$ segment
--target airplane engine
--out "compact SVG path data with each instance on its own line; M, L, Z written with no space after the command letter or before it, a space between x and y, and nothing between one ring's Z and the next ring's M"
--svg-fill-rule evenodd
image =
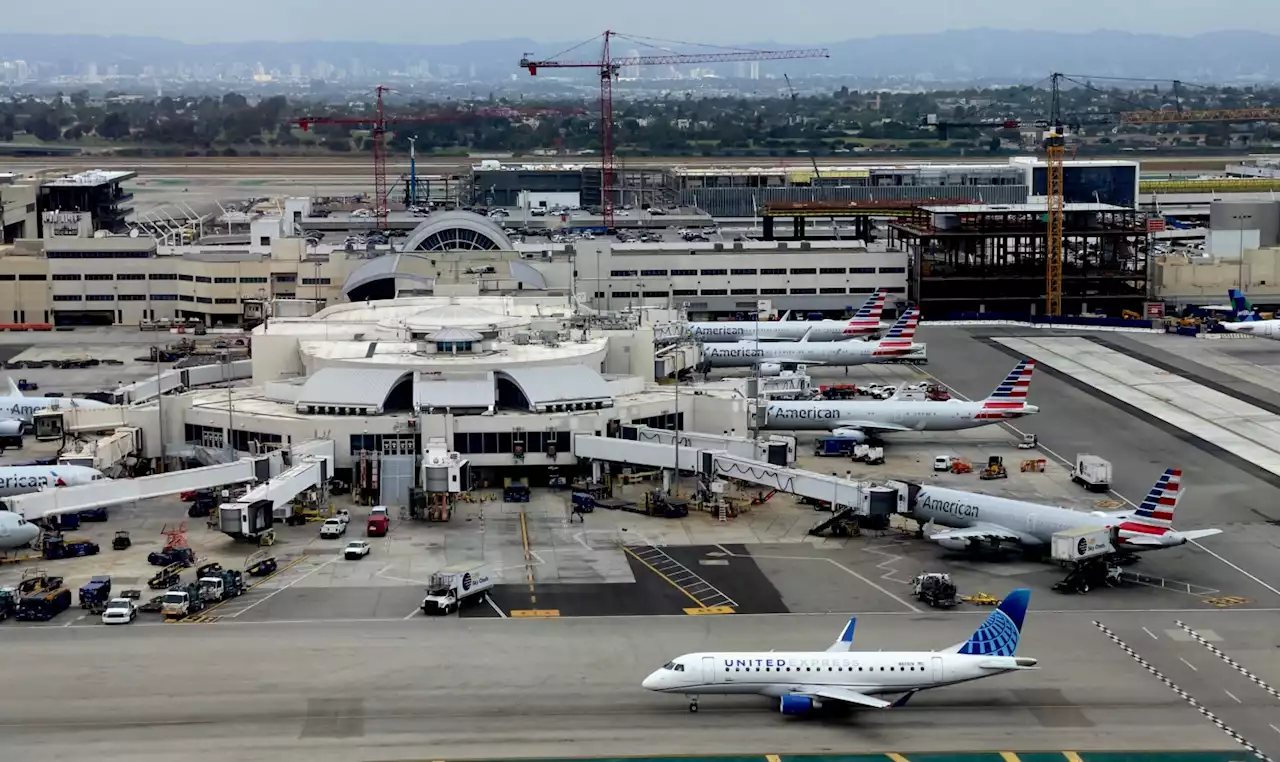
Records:
M781 697L780 702L780 710L783 715L803 715L812 712L815 708L814 701L809 697L792 694L788 694Z
M762 363L758 365L758 371L761 376L779 376L782 371L782 365L779 363Z
M848 439L860 444L866 443L869 438L866 433L858 429L844 428L833 429L832 435L844 439Z
M16 437L21 435L23 430L23 422L15 420L4 420L0 422L0 436L5 437Z

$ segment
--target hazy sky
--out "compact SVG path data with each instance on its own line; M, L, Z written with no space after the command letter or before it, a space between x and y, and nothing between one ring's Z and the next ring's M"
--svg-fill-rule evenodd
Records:
M264 40L361 40L406 43L439 43L524 37L549 41L586 39L608 27L636 35L722 44L760 40L790 43L820 43L858 37L979 27L1087 32L1101 28L1184 35L1233 29L1280 33L1280 4L1273 0L1073 0L1064 4L1010 0L796 0L553 0L495 0L468 2L453 0L223 0L0 0L4 7L2 31L152 35L194 42Z

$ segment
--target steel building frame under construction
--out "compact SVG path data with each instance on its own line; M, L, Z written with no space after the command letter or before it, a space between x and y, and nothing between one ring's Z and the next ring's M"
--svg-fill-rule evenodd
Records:
M890 224L889 246L903 245L910 254L909 296L929 319L975 317L978 312L1018 318L1046 314L1047 206L1041 204L926 206ZM1119 318L1124 310L1141 311L1148 294L1145 242L1148 234L1144 215L1132 209L1104 204L1066 204L1063 243L1063 315L1100 313Z

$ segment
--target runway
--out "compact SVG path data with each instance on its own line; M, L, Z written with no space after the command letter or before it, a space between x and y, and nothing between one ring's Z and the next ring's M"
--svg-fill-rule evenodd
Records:
M1033 610L1018 654L1040 658L1043 669L923 693L901 710L853 712L846 717L817 720L783 718L768 699L703 696L699 714L689 714L683 696L648 693L638 686L645 675L675 655L698 650L824 649L844 625L841 616L740 616L553 620L459 619L334 623L12 627L5 635L6 678L14 689L0 699L0 741L8 756L107 762L184 758L191 761L392 760L689 754L763 754L894 751L903 753L966 750L1217 750L1237 748L1233 740L1093 627L1095 615L1168 670L1184 657L1196 672L1187 689L1244 737L1280 752L1280 733L1266 729L1280 702L1250 685L1197 643L1171 639L1177 618L1216 637L1218 646L1274 684L1275 613L1263 611L1054 613ZM963 615L869 615L859 618L856 648L939 649L969 636L986 612Z
M324 156L236 157L189 158L183 157L119 157L108 155L86 155L77 157L0 158L0 170L22 172L49 171L69 172L94 168L138 170L145 178L211 176L256 177L306 176L333 177L368 174L371 159L367 157L336 158ZM812 167L812 160L806 156L784 157L648 157L628 161L632 166L734 167L795 166L799 168ZM819 166L895 165L927 163L976 164L1000 163L1003 158L984 156L929 157L925 158L896 156L870 157L818 157ZM1195 170L1220 170L1227 164L1246 160L1245 156L1204 157L1144 156L1141 163L1146 167L1158 167L1160 171ZM466 171L487 157L428 157L417 158L418 173L435 174ZM584 156L560 157L499 157L506 164L598 163L598 157ZM390 157L387 169L395 174L409 170L407 157ZM1088 158L1133 161L1133 156L1117 155Z

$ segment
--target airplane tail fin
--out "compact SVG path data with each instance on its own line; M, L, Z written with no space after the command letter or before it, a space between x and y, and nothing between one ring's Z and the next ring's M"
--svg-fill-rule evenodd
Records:
M847 336L867 332L878 328L888 293L884 291L878 291L866 300L863 304L848 321L843 331Z
M955 653L970 655L1013 657L1015 654L1030 598L1030 590L1024 588L1011 591L968 640L949 650Z
M9 393L10 396L20 397L24 396L23 393L16 382L10 377L7 378Z
M1023 360L1014 368L987 398L988 401L1025 402L1028 394L1035 366L1035 360Z
M916 329L919 321L920 313L918 309L911 307L906 310L878 343L877 352L903 353L911 350Z
M856 617L849 619L838 639L827 648L827 652L848 652L852 647L854 634L856 623Z
M1181 483L1182 470L1170 468L1164 471L1126 524L1136 524L1143 527L1166 531L1172 527L1175 511L1182 494Z
M1228 293L1237 320L1241 321L1255 319L1252 306L1250 302L1240 289L1231 288Z

